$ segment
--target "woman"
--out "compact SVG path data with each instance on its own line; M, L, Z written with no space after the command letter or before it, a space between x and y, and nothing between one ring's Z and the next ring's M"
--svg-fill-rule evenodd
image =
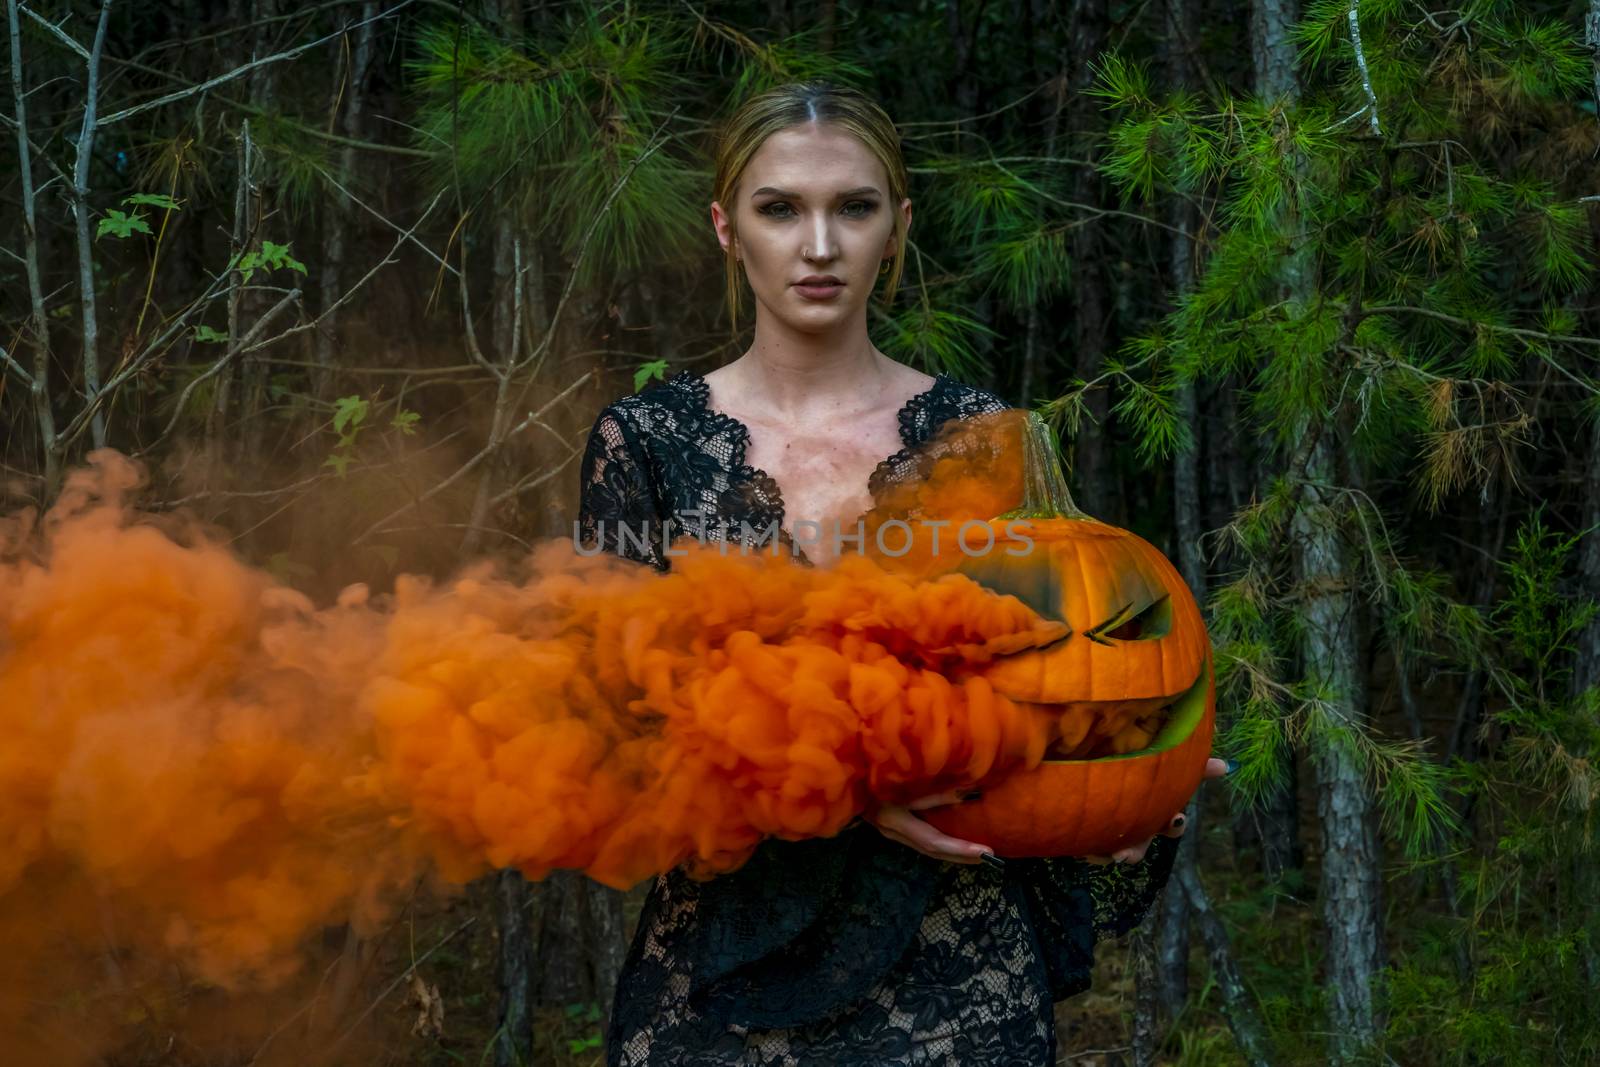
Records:
M996 859L983 843L947 838L914 812L958 797L941 795L904 807L884 807L833 839L767 843L739 870L703 883L671 871L652 886L620 980L608 1040L608 1063L615 1066L945 1064L962 1067L1054 1064L1053 1001L1087 988L1095 938L1135 926L1166 879L1183 819L1162 839L1117 855L1122 863ZM884 488L913 475L912 452L947 421L1004 409L1001 398L943 375L930 377L884 356L868 338L865 306L875 284L886 274L885 300L893 298L912 212L897 133L880 107L853 91L814 82L780 87L749 100L723 129L711 217L725 254L730 305L737 317L742 272L758 302L753 344L739 359L704 376L687 371L606 407L594 426L582 464L581 538L666 571L664 524L707 541L775 529L778 542L807 564L826 565L840 554L834 528L850 530Z

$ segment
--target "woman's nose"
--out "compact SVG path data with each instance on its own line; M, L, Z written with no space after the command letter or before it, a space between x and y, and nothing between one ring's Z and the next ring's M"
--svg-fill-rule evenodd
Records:
M824 261L831 260L836 254L836 245L831 229L831 218L826 212L813 214L809 223L810 237L806 250L806 258Z

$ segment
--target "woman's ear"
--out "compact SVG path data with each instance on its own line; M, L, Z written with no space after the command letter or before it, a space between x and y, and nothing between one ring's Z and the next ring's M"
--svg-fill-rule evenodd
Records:
M910 198L904 198L898 208L904 219L906 232L909 233L912 215L911 202ZM897 252L895 235L892 231L886 243L883 259L894 256Z
M724 211L719 202L713 201L710 206L712 222L720 244L724 252L728 251L731 245L736 253L738 248L737 239L733 232L732 220Z

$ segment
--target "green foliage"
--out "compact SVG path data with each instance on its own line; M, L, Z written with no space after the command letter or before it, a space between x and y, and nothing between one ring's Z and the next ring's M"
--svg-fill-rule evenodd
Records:
M243 281L248 283L257 269L271 270L285 268L304 274L308 272L305 264L291 256L288 244L280 245L268 240L263 240L259 249L254 249L246 252L230 261L230 268L241 271Z
M130 215L116 209L110 209L97 225L96 234L97 238L110 234L119 238L128 238L135 232L150 235L152 231L141 213L135 212Z
M359 395L347 395L334 400L331 426L338 439L335 449L324 459L322 466L332 468L339 477L344 477L357 457L357 446L365 431L370 428L376 401ZM387 427L402 436L414 436L421 419L420 413L403 408L397 404Z
M276 198L284 204L291 220L309 219L321 207L349 204L331 183L330 178L349 189L356 176L342 172L340 146L316 135L289 116L270 112L256 115L251 121L252 139L261 160L258 179L271 183Z
M575 1037L569 1037L566 1042L566 1051L572 1055L600 1050L603 1045L603 1035L600 1028L602 1020L602 1016L599 1005L594 1002L569 1004L565 1006L566 1019L569 1025L579 1027L586 1031Z
M180 204L170 196L163 194L137 193L125 198L122 203L126 205L159 207L164 210L180 210Z
M651 380L664 380L668 361L659 359L642 363L635 371L633 383L634 391L637 392L644 388L645 384Z
M1569 685L1576 633L1600 611L1593 595L1573 596L1570 588L1577 537L1554 532L1537 511L1520 526L1502 566L1506 591L1489 615L1488 642L1499 652L1488 665L1504 704L1492 713L1492 726L1505 739L1463 776L1488 823L1480 839L1435 862L1453 869L1459 885L1456 913L1421 913L1419 923L1409 928L1386 989L1389 1051L1402 1063L1418 1052L1446 1047L1473 1061L1538 1066L1554 1062L1591 1062L1600 1057L1600 1030L1591 1025L1593 1001L1592 971L1600 957L1600 929L1594 902L1600 886L1600 793L1594 767L1600 755L1600 692L1572 693Z
M938 308L919 302L890 315L890 333L880 342L885 353L894 358L933 372L942 372L969 377L974 375L980 365L976 345L977 338L994 335L994 331L972 316L963 312Z
M1035 224L1013 229L984 243L974 265L977 277L989 279L990 285L997 290L1005 306L1019 313L1058 294L1067 285L1070 275L1065 229Z
M1220 90L1163 92L1146 66L1118 54L1102 57L1091 92L1116 113L1100 168L1131 203L1185 194L1214 201L1205 268L1169 314L1132 341L1091 381L1075 380L1048 410L1077 431L1089 389L1112 389L1112 410L1145 464L1155 465L1185 446L1174 400L1177 383L1227 381L1284 475L1218 534L1237 574L1214 590L1209 607L1227 723L1220 745L1242 763L1232 780L1242 799L1259 798L1282 783L1285 744L1346 753L1366 774L1390 838L1415 862L1459 827L1453 796L1470 783L1414 740L1387 737L1350 712L1351 700L1299 666L1303 606L1290 545L1309 524L1332 524L1341 542L1341 580L1360 590L1405 670L1427 663L1489 670L1507 694L1547 668L1524 647L1528 671L1505 671L1503 626L1455 599L1447 578L1406 561L1381 508L1366 493L1305 475L1307 438L1330 434L1351 469L1382 470L1434 509L1498 476L1525 442L1529 415L1513 377L1542 362L1593 391L1584 356L1558 338L1575 332L1571 316L1551 313L1593 280L1595 251L1581 208L1557 181L1519 163L1501 167L1492 139L1520 116L1563 105L1578 88L1571 27L1489 3L1474 7L1472 44L1434 24L1421 33L1412 13L1393 0L1363 4L1360 10L1368 68L1392 146L1356 139L1344 119L1366 100L1350 51L1348 2L1311 2L1295 32L1305 62L1332 78L1330 91L1312 87L1296 102L1238 98ZM1564 795L1585 795L1567 745L1543 734L1522 768ZM1531 617L1514 620L1538 647L1557 658L1589 614L1527 601L1553 628L1535 632ZM1465 147L1442 160L1441 138Z
M96 229L96 239L109 234L120 239L131 237L135 233L149 235L153 233L143 212L137 211L138 207L154 207L168 212L181 210L181 204L166 194L136 193L126 197L120 203L135 208L132 213L110 208L98 222Z
M569 7L558 36L505 41L476 25L435 24L420 31L409 67L419 100L416 145L432 154L433 180L458 190L463 208L469 212L491 194L509 205L532 232L549 235L570 258L584 252L577 283L590 286L613 272L683 255L702 231L705 171L676 151L660 126L672 100L690 87L683 73L690 29L676 13L639 15L614 4Z

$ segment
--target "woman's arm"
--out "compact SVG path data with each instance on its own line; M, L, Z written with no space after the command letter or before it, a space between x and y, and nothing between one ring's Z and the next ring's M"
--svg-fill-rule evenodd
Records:
M662 572L670 568L662 544L662 519L643 452L628 421L612 405L601 412L592 428L580 467L580 501L575 540L586 547L595 545L618 556L649 564Z

